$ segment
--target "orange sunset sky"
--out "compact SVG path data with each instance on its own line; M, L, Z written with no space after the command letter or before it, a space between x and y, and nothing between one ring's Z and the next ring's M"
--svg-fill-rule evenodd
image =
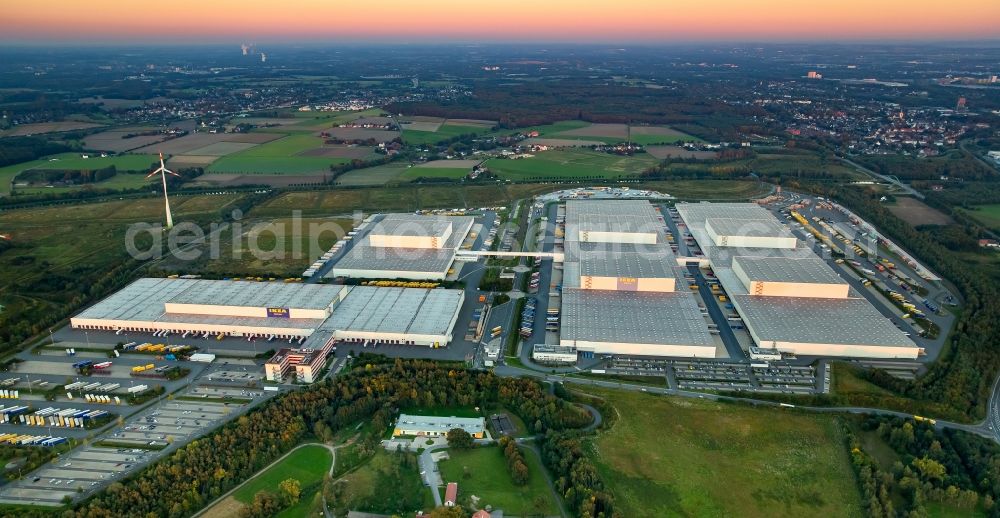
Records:
M0 13L3 29L0 39L8 41L138 41L327 40L404 41L679 41L696 40L985 39L1000 39L1000 0L626 0L505 0L488 2L473 0L103 0L1 0Z

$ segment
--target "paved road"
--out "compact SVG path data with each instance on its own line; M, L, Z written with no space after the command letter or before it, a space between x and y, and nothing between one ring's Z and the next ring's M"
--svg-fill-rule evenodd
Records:
M440 492L440 488L442 484L441 476L436 464L433 460L431 454L436 451L449 448L447 444L436 444L426 448L420 455L418 465L425 484L431 489L435 503L435 507L440 507L442 504Z

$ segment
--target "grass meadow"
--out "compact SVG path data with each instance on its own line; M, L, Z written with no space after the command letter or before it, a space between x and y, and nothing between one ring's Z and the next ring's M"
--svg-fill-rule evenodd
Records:
M497 445L463 450L448 449L449 459L439 462L439 468L444 483L457 482L459 487L458 502L463 505L471 494L479 498L478 507L482 508L489 505L496 509L503 509L506 515L518 516L531 515L554 516L558 515L558 508L549 489L538 458L534 453L523 448L521 450L529 470L529 480L525 486L515 486L510 476L502 450Z
M617 410L617 423L589 442L590 452L605 482L615 495L618 509L624 516L743 516L748 517L861 516L862 508L840 424L835 416L802 414L776 409L754 408L713 402L608 390L593 390L595 394L607 399Z
M536 153L533 157L517 159L490 159L485 163L491 172L503 178L512 180L547 179L556 179L560 180L576 178L586 179L603 178L611 179L638 175L646 169L655 166L659 161L645 153L629 156L618 156L586 149L574 148L550 150Z

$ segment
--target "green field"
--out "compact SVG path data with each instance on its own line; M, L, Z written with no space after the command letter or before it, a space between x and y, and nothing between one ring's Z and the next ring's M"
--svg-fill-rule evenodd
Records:
M275 491L280 483L287 479L298 479L303 488L322 481L324 474L328 472L331 466L332 456L329 450L322 446L316 445L308 445L295 450L281 461L249 481L233 493L234 498L243 503L248 503L252 501L255 494L261 490Z
M825 176L848 179L861 179L868 178L864 174L833 160L824 161L817 155L810 153L806 154L763 154L750 161L750 165L753 171L765 175L783 175L794 176L801 175L810 177Z
M147 179L145 174L141 173L118 173L113 177L99 182L69 186L47 187L21 187L17 188L17 193L26 194L64 193L89 188L123 190L140 188L148 186L152 189L162 191L158 178Z
M452 124L442 124L435 132L412 130L403 130L402 137L405 144L418 146L435 144L465 134L480 134L489 133L491 129L481 126L471 126Z
M458 168L432 167L412 167L405 170L399 177L399 179L407 181L417 180L418 178L437 179L445 179L460 180L468 175L471 169L466 167Z
M296 156L301 152L323 146L324 139L308 134L291 134L279 139L240 152L225 156L215 162L207 168L208 173L274 174L304 174L329 172L330 165L348 163L351 159L330 157L314 157Z
M10 194L15 178L19 173L31 169L58 170L77 170L100 169L114 165L121 172L129 171L148 172L152 170L152 164L158 160L152 155L127 154L103 158L98 156L84 159L77 153L64 153L40 159L0 168L0 194ZM126 177L121 182L131 185ZM112 178L106 182L111 182L116 179ZM80 186L68 188L71 189L79 188ZM46 192L53 190L48 188Z
M590 127L593 123L577 120L568 120L545 125L535 126L506 131L503 133L520 133L527 134L534 131L538 132L540 138L547 138L586 141L598 141L613 144L624 142L628 139L623 134L583 135L566 134L565 132ZM665 135L657 135L639 134L632 130L631 141L640 145L661 144L670 144L683 141L701 142L699 138L678 131L674 133Z
M534 157L518 159L490 159L485 163L491 172L503 178L514 180L541 179L563 179L578 178L583 179L614 178L638 175L646 169L655 166L658 162L655 158L645 153L629 157L608 154L585 149L559 149L536 153Z
M638 135L633 133L631 137L631 142L645 146L655 144L673 144L679 142L701 142L702 140L694 136L685 134L679 135Z
M444 483L456 482L459 488L458 499L460 505L464 505L472 494L480 498L478 504L480 508L490 505L497 509L502 509L506 515L519 516L530 514L549 516L558 515L558 510L537 457L533 452L521 449L530 472L528 483L523 486L515 486L508 471L503 453L499 447L491 446L464 450L448 449L449 459L439 462L439 469ZM473 507L465 505L466 510Z
M591 441L590 452L604 481L614 494L617 510L624 516L743 516L747 517L860 516L862 509L842 430L836 417L723 404L709 401L656 396L640 393L605 390L592 390L616 407L617 423Z
M994 229L1000 229L1000 204L989 204L985 205L978 205L974 206L969 210L963 209L964 212L987 227Z
M293 174L328 173L330 165L348 163L350 159L338 158L308 157L252 157L231 155L220 159L209 166L206 173L257 174Z
M412 515L414 510L429 510L435 505L430 491L421 481L415 453L389 453L379 446L371 458L359 468L337 480L340 496L334 505L345 513L348 509L357 511L386 514ZM342 516L338 511L337 516Z
M334 124L341 124L365 117L372 117L383 116L386 114L381 108L373 108L368 110L335 112L293 111L287 115L302 119L302 122L296 123L295 126L302 127L309 127L316 126L329 127Z
M381 185L397 180L400 176L408 170L408 164L401 162L394 162L392 163L366 168L353 170L339 176L336 183L339 185L352 186Z
M567 120L545 125L533 126L525 128L519 128L515 130L509 130L504 132L509 134L518 133L527 134L536 130L541 137L552 137L556 133L585 127L590 125L589 122L574 120Z

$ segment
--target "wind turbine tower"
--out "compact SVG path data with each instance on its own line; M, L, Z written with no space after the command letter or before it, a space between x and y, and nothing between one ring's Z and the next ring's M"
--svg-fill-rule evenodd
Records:
M167 192L166 174L170 174L179 177L181 176L165 168L162 152L159 153L160 167L148 175L147 174L147 179L159 174L160 174L162 182L164 195L166 218L167 225L166 227L169 231L173 226L173 222Z

